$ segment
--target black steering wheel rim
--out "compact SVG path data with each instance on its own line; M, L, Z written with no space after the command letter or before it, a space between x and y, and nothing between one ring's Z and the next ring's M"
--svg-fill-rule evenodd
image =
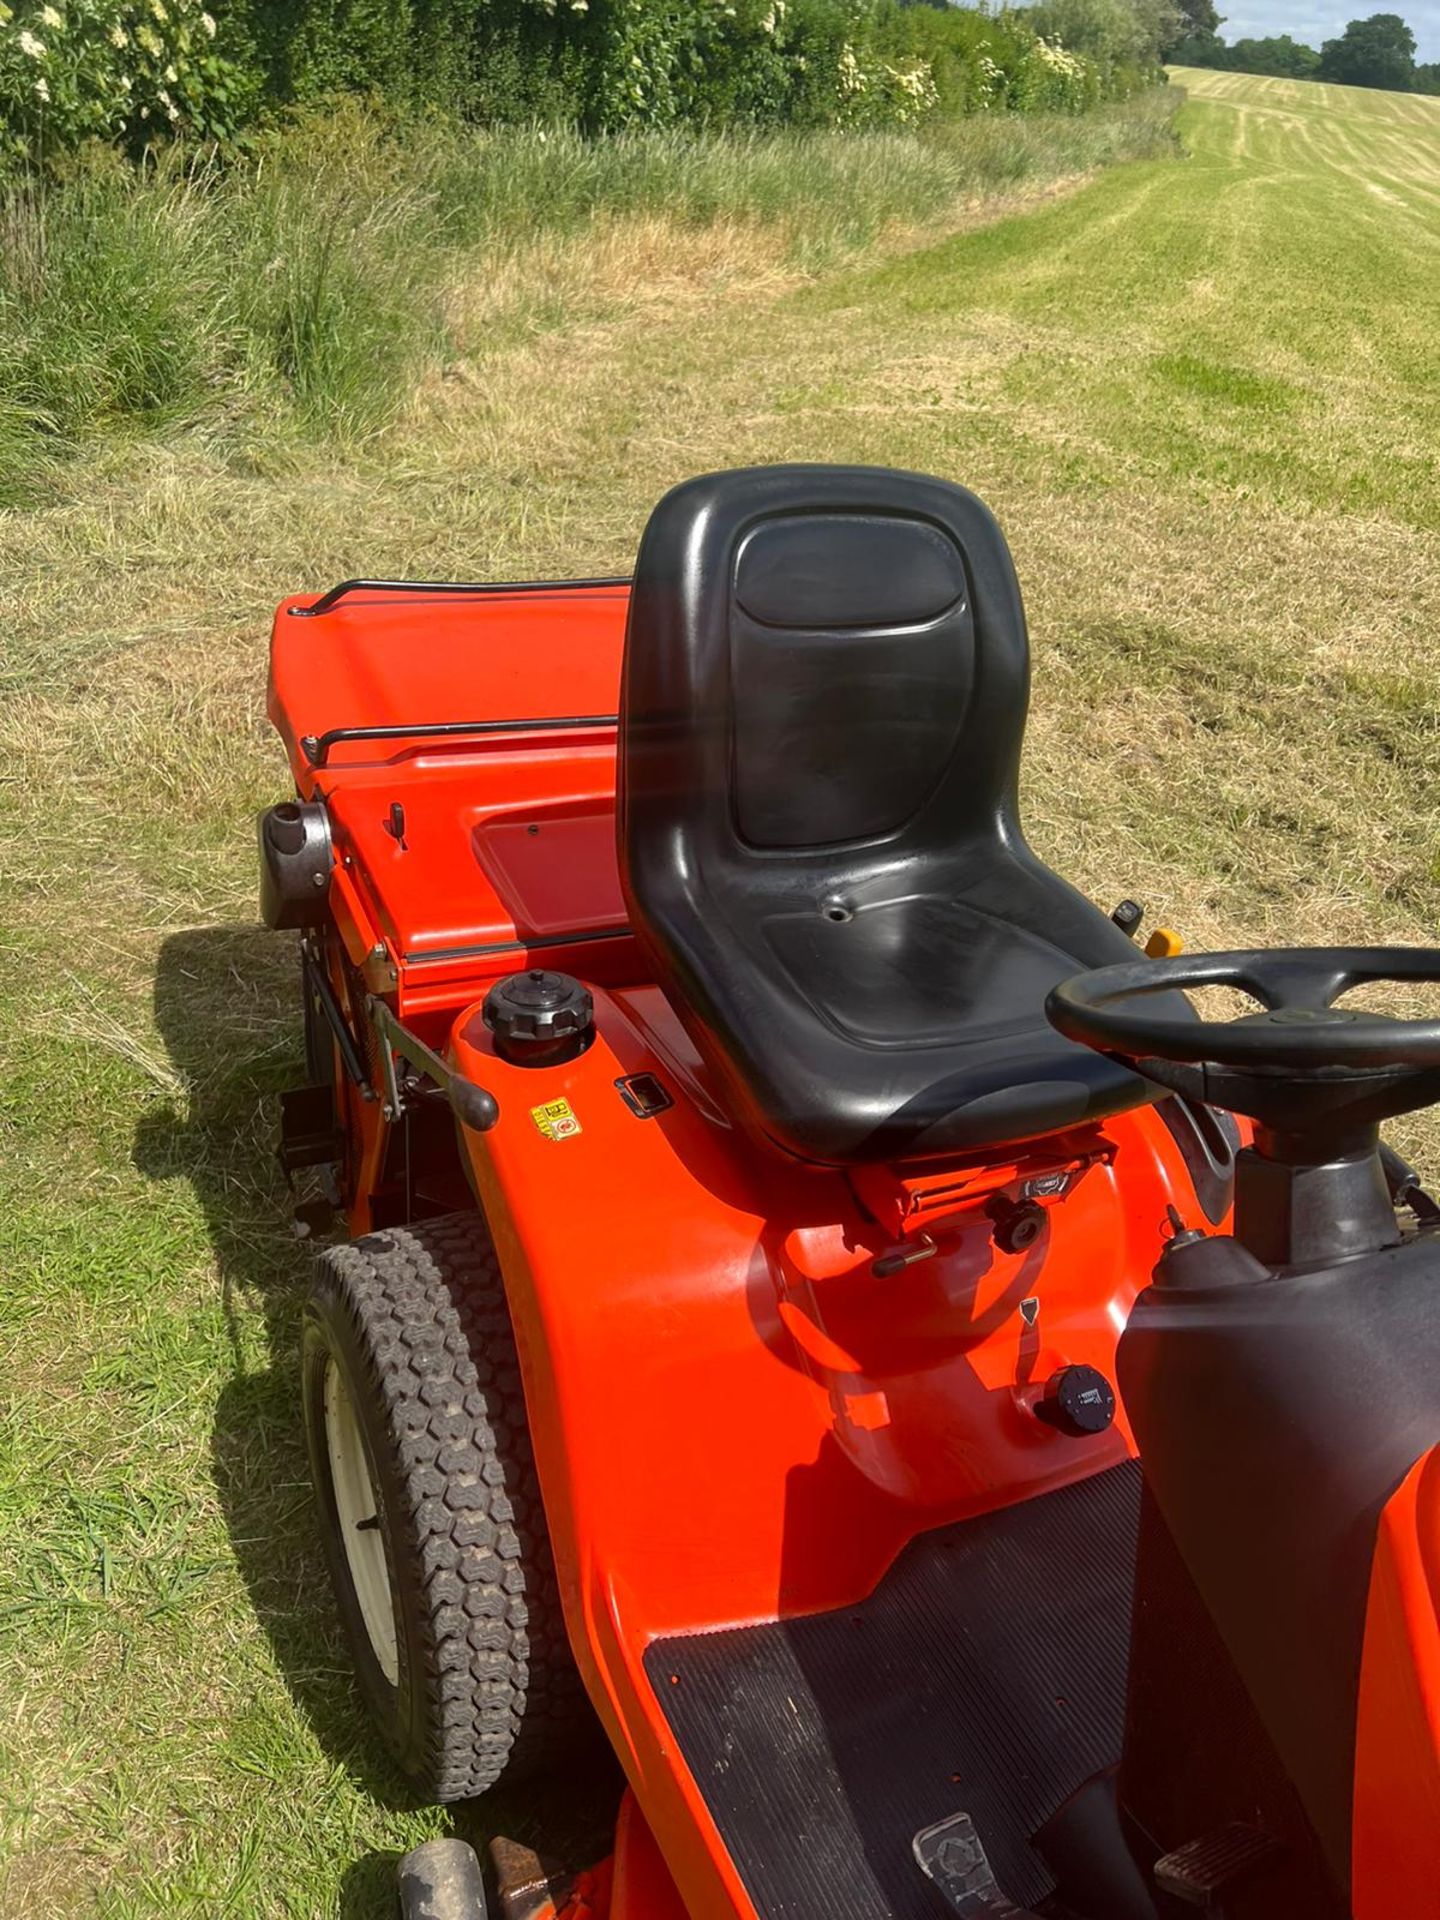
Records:
M1440 1018L1416 1022L1334 1005L1341 995L1359 986L1383 982L1440 984L1440 949L1413 947L1341 947L1245 950L1126 962L1078 975L1053 989L1045 1007L1050 1021L1064 1036L1125 1059L1296 1073L1333 1071L1376 1072L1440 1067ZM1143 1011L1132 1003L1142 998L1206 986L1238 987L1260 1001L1263 1012L1212 1022L1182 1014Z

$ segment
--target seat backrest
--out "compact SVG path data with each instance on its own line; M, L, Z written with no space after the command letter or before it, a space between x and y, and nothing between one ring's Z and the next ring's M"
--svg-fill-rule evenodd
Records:
M634 926L648 948L684 952L688 919L711 910L733 886L761 894L853 885L866 871L927 864L927 855L954 854L957 841L1009 837L1028 694L1028 648L1019 588L1004 539L990 512L966 489L934 478L865 467L780 466L707 475L676 487L654 510L640 546L629 613L621 708L619 778L621 875Z

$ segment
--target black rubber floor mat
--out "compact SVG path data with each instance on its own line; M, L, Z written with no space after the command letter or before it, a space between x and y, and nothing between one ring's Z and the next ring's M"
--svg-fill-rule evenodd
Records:
M911 1544L872 1597L827 1615L654 1642L645 1656L651 1682L758 1912L769 1920L936 1920L940 1898L915 1863L915 1832L961 1811L971 1815L1000 1886L1020 1906L1034 1905L1054 1889L1029 1837L1082 1782L1119 1758L1139 1488L1139 1469L1131 1462L1049 1495L925 1535Z

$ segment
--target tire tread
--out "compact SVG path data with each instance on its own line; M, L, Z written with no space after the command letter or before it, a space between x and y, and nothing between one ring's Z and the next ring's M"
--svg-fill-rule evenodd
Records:
M397 1581L411 1584L419 1603L420 1670L409 1675L420 1748L408 1756L412 1770L441 1802L471 1797L556 1759L591 1716L566 1635L530 1439L519 1366L498 1260L480 1216L456 1213L409 1227L385 1229L328 1250L318 1258L316 1284L348 1318L368 1376L357 1385L382 1405L393 1458L380 1467L402 1538L390 1540Z

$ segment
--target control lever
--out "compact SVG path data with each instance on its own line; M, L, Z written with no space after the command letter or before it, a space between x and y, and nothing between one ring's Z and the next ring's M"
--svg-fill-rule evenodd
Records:
M1406 1206L1422 1228L1433 1228L1440 1224L1440 1204L1424 1189L1419 1172L1391 1146L1382 1141L1379 1148L1381 1164L1392 1201L1397 1206Z

